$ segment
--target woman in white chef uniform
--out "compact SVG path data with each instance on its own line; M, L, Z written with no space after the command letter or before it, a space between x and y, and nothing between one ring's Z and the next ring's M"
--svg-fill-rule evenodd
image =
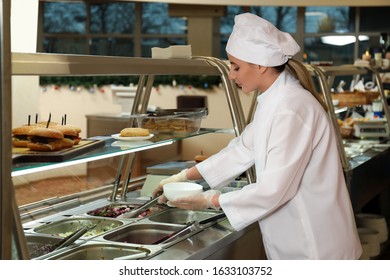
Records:
M333 129L328 120L325 107L314 90L311 78L300 63L291 58L301 50L290 34L279 31L269 22L253 14L245 13L235 17L235 24L226 48L231 65L229 77L246 93L256 90L260 91L257 107L253 121L248 125L240 136L232 140L226 148L193 167L185 170L162 181L154 191L154 195L161 193L163 184L170 182L203 179L210 185L211 190L191 197L168 202L174 206L185 209L199 210L209 208L217 209L222 208L231 224L236 230L240 230L258 220L268 259L358 259L362 251L355 224L354 217L339 158ZM257 181L236 191L222 194L216 189L224 185L255 164ZM295 72L302 81L298 80L291 72ZM167 202L163 195L159 202Z

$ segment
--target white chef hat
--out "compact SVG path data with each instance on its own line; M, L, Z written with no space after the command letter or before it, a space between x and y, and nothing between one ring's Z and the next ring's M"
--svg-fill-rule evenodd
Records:
M278 66L286 63L289 59L300 51L300 47L299 46L289 33L283 32L279 30L269 22L262 18L250 13L243 13L235 17L235 25L227 43L226 50L227 53L241 60L258 65L269 67Z

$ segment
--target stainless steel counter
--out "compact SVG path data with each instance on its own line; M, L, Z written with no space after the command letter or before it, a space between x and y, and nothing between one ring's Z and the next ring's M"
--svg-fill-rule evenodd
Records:
M94 221L102 221L106 224L114 225L106 231L99 232L95 235L84 236L75 244L69 247L37 257L37 259L99 259L132 258L151 259L155 260L194 259L266 259L259 230L257 223L250 226L240 231L235 231L225 217L203 225L198 225L189 231L166 243L152 241L159 235L163 236L186 226L183 221L179 221L183 216L178 216L179 220L170 220L166 221L157 219L158 215L173 210L168 207L160 211L142 218L120 219L93 217ZM105 199L97 201L57 214L24 224L24 230L28 236L58 237L55 230L60 225L61 229L67 231L63 224L73 226L75 222L93 218L85 213L89 211L113 203ZM192 211L190 218L199 219L206 216L212 216L220 212L211 210L209 211ZM136 198L138 193L134 193L132 198L128 198L124 201L116 201L115 204L139 204L145 201ZM187 210L175 209L181 213Z
M372 200L390 186L390 144L389 140L359 140L356 139L352 140L344 140L344 145L351 169L344 171L353 207L355 213L359 213L366 204Z

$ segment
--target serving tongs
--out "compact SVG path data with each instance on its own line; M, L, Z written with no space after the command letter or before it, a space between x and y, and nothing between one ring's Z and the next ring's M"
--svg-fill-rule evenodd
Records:
M203 225L213 222L215 222L220 219L226 217L226 214L223 212L214 216L204 219L200 221L192 221L188 223L184 227L165 236L152 243L153 244L165 244L175 239L186 235L190 233L195 231L199 231L203 229Z
M147 210L151 207L158 203L159 196L158 196L143 204L139 207L123 214L119 215L117 218L121 219L122 218L127 219L136 217L143 212Z
M90 230L96 227L96 225L91 225L93 226L84 226L80 228L74 232L70 235L65 238L58 243L52 246L52 251L54 251L68 246L72 244L82 236Z

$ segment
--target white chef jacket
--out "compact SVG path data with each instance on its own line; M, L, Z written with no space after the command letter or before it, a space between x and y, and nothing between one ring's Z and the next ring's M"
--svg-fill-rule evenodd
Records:
M237 191L222 194L219 199L220 204L234 229L239 230L257 221L260 227L266 252L268 259L358 259L362 252L349 195L345 182L340 161L333 128L330 124L326 112L315 98L288 72L284 71L267 91L263 92L257 99L258 103L253 121L246 127L242 134L231 141L228 146L208 159L197 165L198 170L211 188L223 186L255 164L256 172L256 182L248 185Z

